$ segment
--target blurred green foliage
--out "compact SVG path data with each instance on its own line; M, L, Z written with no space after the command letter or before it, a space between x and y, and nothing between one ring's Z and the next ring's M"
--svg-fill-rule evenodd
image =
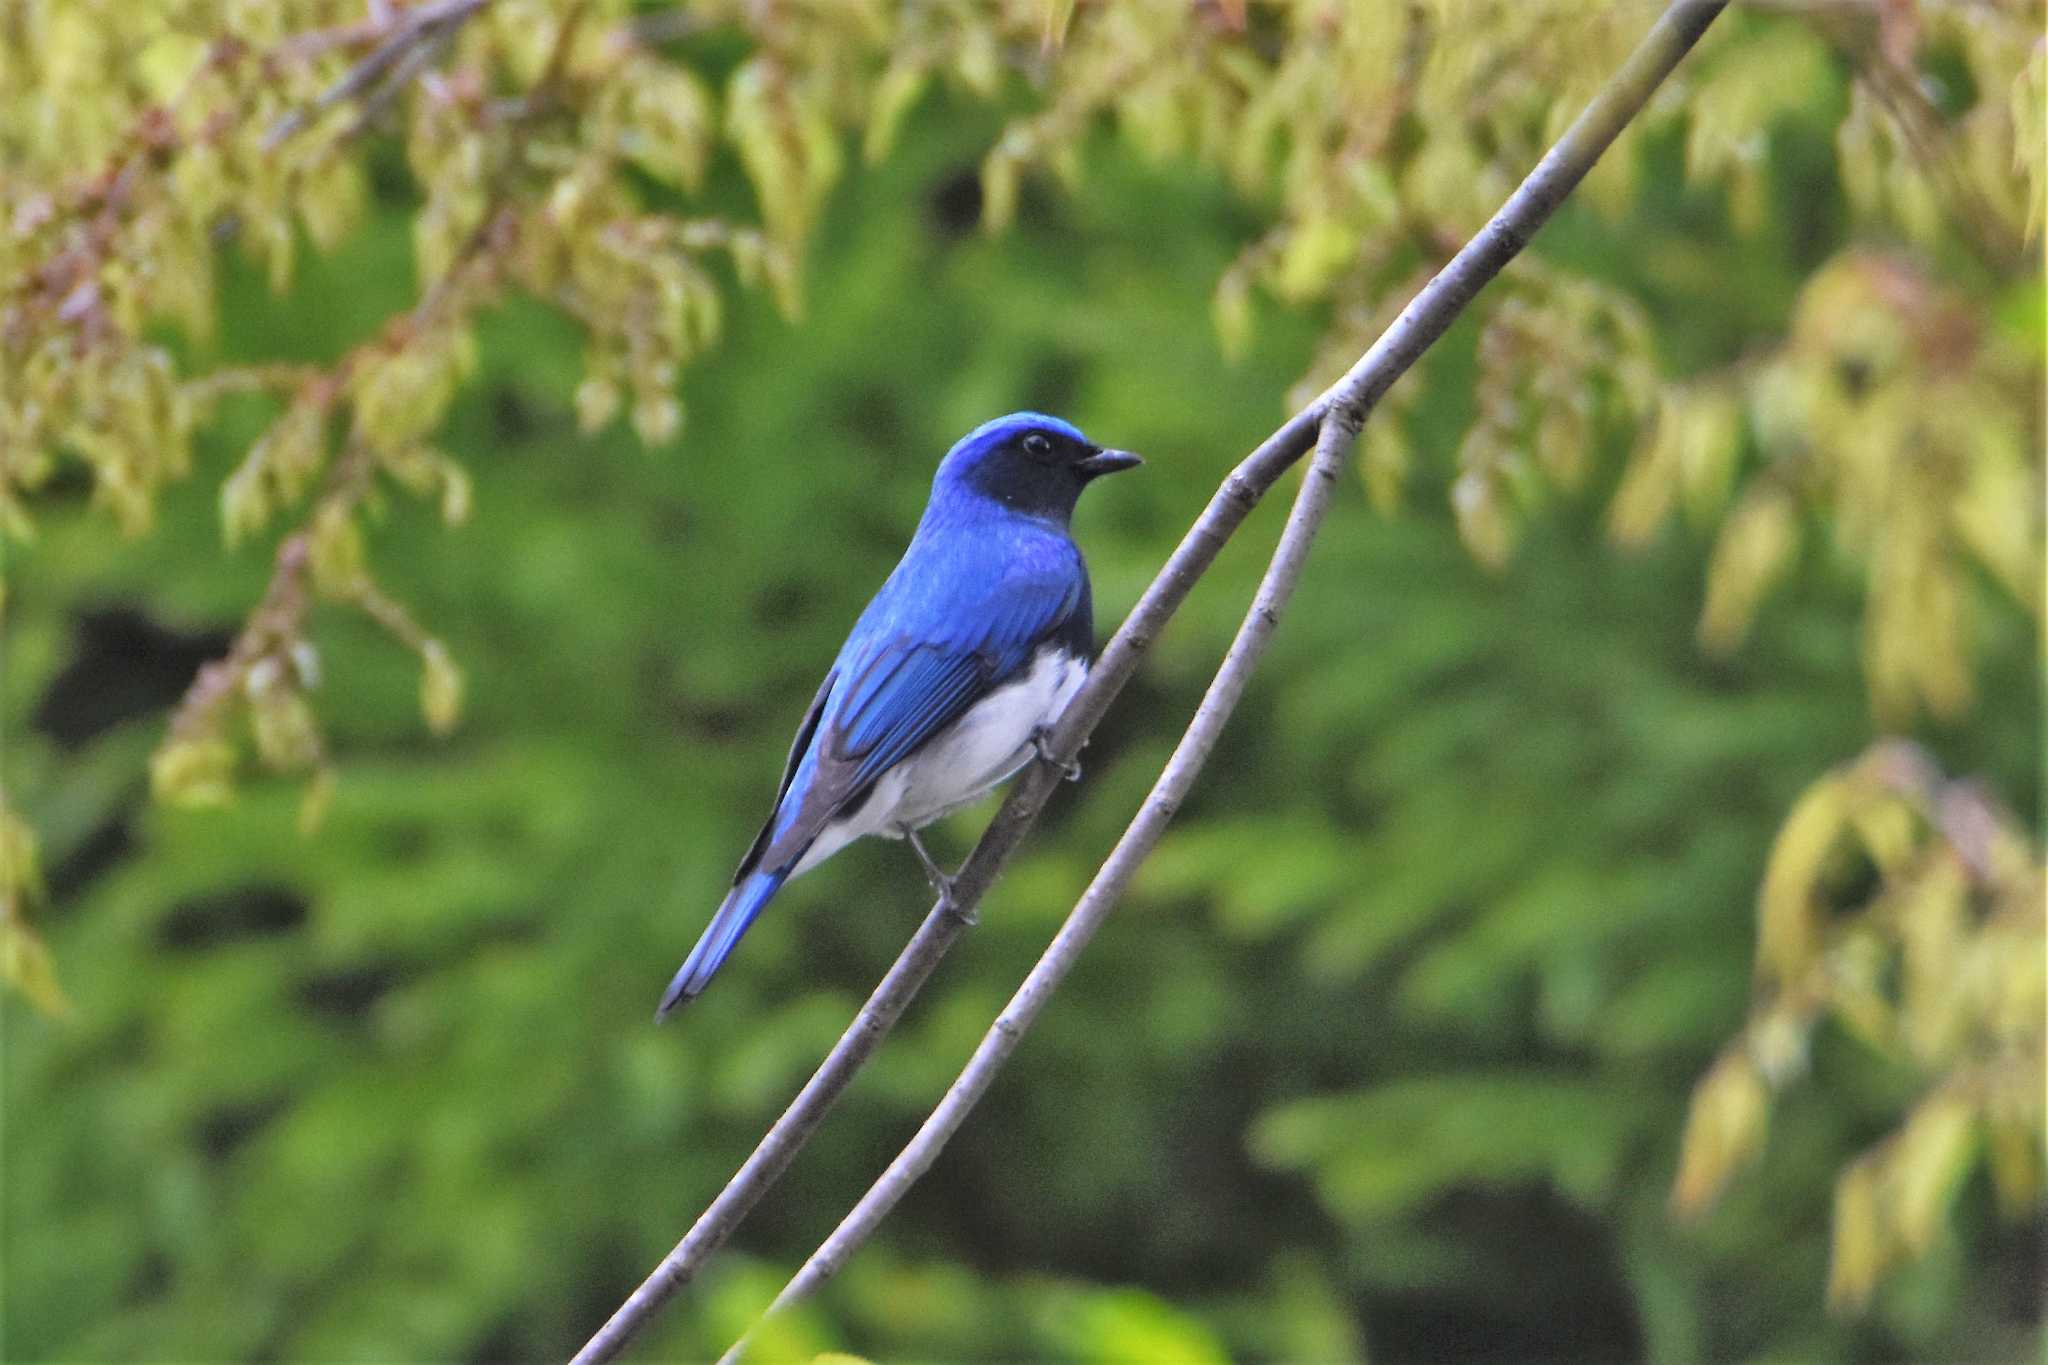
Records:
M299 831L304 780L258 778L224 811L150 805L147 761L197 664L219 653L272 578L275 526L222 553L218 492L277 413L264 397L231 395L193 440L191 477L162 485L149 538L115 543L82 475L41 489L34 552L11 555L1 702L8 798L42 839L43 925L72 1009L57 1019L5 999L4 1352L9 1359L536 1359L569 1352L684 1230L827 1048L926 905L903 849L858 846L791 890L699 1007L661 1031L646 1016L752 831L819 668L900 549L945 443L992 412L1038 405L1149 456L1148 472L1095 497L1079 518L1105 622L1121 614L1227 467L1283 415L1279 396L1357 316L1288 313L1248 293L1240 355L1224 360L1208 292L1266 227L1218 178L1087 137L1087 192L1053 198L1024 181L1009 234L978 236L976 164L1002 128L996 115L941 97L909 114L890 159L818 201L802 325L732 291L723 347L687 372L683 442L648 455L618 428L577 435L585 332L529 300L491 305L434 442L472 475L468 524L445 533L437 506L372 496L364 549L467 673L463 724L442 742L422 734L420 671L370 616L313 610L309 686L338 776L317 835ZM1779 1098L1767 1152L1696 1222L1667 1207L1693 1084L1748 1016L1758 888L1780 823L1815 778L1864 749L1873 731L1857 556L1778 556L1774 602L1722 653L1697 642L1715 518L1621 520L1636 443L1626 424L1591 424L1575 479L1529 483L1513 572L1496 577L1463 548L1453 501L1491 372L1519 391L1532 372L1488 370L1490 316L1461 324L1388 413L1407 511L1372 511L1373 444L1224 747L1135 892L934 1174L775 1347L924 1359L2029 1358L2040 1350L2043 1235L2037 1208L2003 1218L1981 1173L1861 1317L1827 1315L1833 1179L1924 1090L1920 1070L1826 1017L1815 1023L1811 1083ZM724 1349L916 1125L1107 849L1193 706L1261 565L1267 510L1197 592L962 946L794 1169L644 1344L645 1358L700 1358ZM1647 136L1622 217L1573 204L1538 245L1542 263L1631 296L1682 382L1784 341L1807 273L1849 241L1849 202L1827 160L1848 88L1825 54L1798 51L1832 80L1777 128L1789 156L1749 190L1686 189L1679 130ZM272 295L259 249L222 251L214 339L163 343L200 362L329 365L416 299L412 189L374 144L361 229ZM2040 828L2039 600L1967 574L1977 703L1906 728ZM2004 299L1998 324L2022 346L2041 299L1966 264L1943 287ZM1770 466L1748 436L1713 447L1731 478ZM938 834L962 851L979 826L967 813Z

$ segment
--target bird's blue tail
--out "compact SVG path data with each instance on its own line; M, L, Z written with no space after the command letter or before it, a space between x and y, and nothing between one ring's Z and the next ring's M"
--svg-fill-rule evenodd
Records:
M763 908L787 879L788 869L773 871L758 869L744 876L726 897L692 951L675 975L656 1013L657 1022L704 990Z

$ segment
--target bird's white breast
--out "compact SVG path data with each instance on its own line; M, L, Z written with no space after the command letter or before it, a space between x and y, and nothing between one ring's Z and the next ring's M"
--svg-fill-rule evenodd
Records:
M799 875L854 839L873 833L900 838L903 830L919 828L980 797L1020 768L1032 754L1032 734L1058 717L1086 679L1089 661L1049 645L1018 675L968 709L958 720L927 742L917 753L892 768L877 781L871 798L826 828L792 873Z
M895 822L916 829L975 799L1015 772L1030 757L1032 733L1056 719L1086 678L1087 662L1051 647L1041 651L1024 672L976 704L903 766L908 771Z

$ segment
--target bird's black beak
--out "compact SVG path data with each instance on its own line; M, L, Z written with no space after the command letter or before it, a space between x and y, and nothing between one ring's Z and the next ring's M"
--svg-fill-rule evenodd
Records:
M1094 454L1076 463L1074 467L1086 481L1108 474L1137 467L1144 462L1139 456L1131 452L1114 449L1098 449Z

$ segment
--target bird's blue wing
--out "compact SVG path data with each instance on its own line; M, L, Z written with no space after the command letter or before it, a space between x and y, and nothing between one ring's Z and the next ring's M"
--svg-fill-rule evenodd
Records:
M1043 643L1091 631L1087 581L1077 559L1061 558L1047 564L1019 566L937 613L912 596L908 610L884 613L873 622L865 618L841 656L833 688L804 755L798 759L758 853L741 871L793 864L826 824L843 812L857 807L878 779L1029 664Z
M773 835L777 815L809 750L839 675L836 667L824 680L800 724L792 742L774 804L767 820L744 856L734 876L735 887L758 865L760 856Z
M994 642L995 648L961 648L959 644L912 643L900 638L885 642L875 651L869 670L851 686L829 737L834 755L853 763L852 779L856 787L867 785L958 716L1011 672L1009 642Z

